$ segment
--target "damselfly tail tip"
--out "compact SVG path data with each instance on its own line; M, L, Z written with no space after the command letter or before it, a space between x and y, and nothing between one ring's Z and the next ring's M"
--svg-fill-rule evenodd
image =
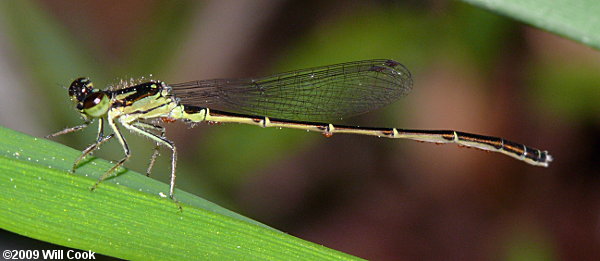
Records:
M553 160L553 157L547 152L549 151L545 151L541 152L542 157L537 161L533 162L534 165L545 167L549 167L550 162L554 161Z
M546 162L548 163L553 161L553 157L549 154L548 155L548 151L544 151L544 152L546 155Z

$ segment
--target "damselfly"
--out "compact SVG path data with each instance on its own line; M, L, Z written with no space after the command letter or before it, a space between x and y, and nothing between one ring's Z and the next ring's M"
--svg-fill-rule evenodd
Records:
M74 161L72 172L76 169L80 161L115 135L123 147L125 156L101 176L92 188L93 190L131 157L130 149L117 123L133 132L149 138L157 144L147 170L148 176L158 154L158 146L167 146L172 152L169 196L173 198L175 184L177 151L174 143L165 137L165 129L160 123L178 120L189 122L233 122L268 127L289 128L320 132L327 137L337 133L368 135L389 138L407 139L437 143L455 143L463 146L501 153L533 165L547 167L552 158L547 152L500 138L449 130L419 130L349 126L315 122L360 114L382 107L409 93L412 87L412 78L407 68L394 60L365 60L293 71L255 79L222 79L194 81L176 84L153 80L102 90L95 89L88 78L77 78L68 89L68 93L85 121L82 125L65 129L47 137L51 137L80 130L90 125L97 118L99 127L96 141L84 150L79 158ZM113 131L111 135L104 136L105 120Z

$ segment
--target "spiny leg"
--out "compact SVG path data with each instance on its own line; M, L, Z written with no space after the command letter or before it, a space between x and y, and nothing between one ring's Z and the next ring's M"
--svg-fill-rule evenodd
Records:
M99 127L96 142L87 147L85 150L83 150L81 155L77 158L73 164L71 171L73 173L74 173L79 163L88 155L92 153L92 152L100 147L100 145L109 140L115 135L113 134L105 137L103 133L104 120L101 118L99 122Z
M74 173L80 162L87 156L100 147L100 145L104 143L113 137L114 137L114 133L102 138L101 139L87 147L78 158L74 162L72 167L71 172Z
M175 173L176 167L176 159L177 157L176 148L173 143L173 142L165 138L166 137L159 136L144 129L139 127L135 123L131 124L127 123L123 123L123 127L124 126L134 132L141 134L150 138L159 144L166 146L172 150L171 174L170 186L169 193L170 198L177 202L174 196L174 191L176 175Z
M153 153L151 157L150 162L147 169L146 174L147 177L150 177L151 171L155 163L156 159L159 155L159 146L161 146L157 143L153 151Z
M89 126L92 122L93 121L85 121L84 124L72 127L67 128L52 134L45 136L45 138L49 138L54 137L65 134L78 131L83 129Z
M161 126L148 123L139 121L141 122L134 122L132 125L145 130L152 129L160 132L160 137L165 138L165 128ZM155 163L156 159L159 155L159 151L160 143L157 142L150 160L150 162L147 169L146 176L149 177L152 169Z
M112 138L113 136L112 134L106 137L103 136L103 127L104 123L102 118L100 118L97 138L95 143L92 144L82 151L82 153L75 161L72 166L71 173L74 173L77 166L83 159L102 144ZM93 121L85 121L84 124L68 128L52 134L45 136L48 138L57 136L69 133L78 131L84 129L90 125Z
M124 150L125 156L124 158L123 158L119 161L110 169L100 176L96 183L91 187L91 190L95 190L99 184L112 174L112 173L126 162L129 158L131 154L126 141L123 136L120 130L116 124L114 118L110 116L110 114L109 113L108 123L113 130L115 135L116 135L122 146Z

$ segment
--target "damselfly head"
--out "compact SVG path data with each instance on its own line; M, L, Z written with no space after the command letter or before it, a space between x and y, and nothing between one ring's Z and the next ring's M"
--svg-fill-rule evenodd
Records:
M79 103L83 102L86 97L87 96L93 92L93 85L89 78L83 77L82 77L73 81L70 86L68 90L69 95L73 101L75 101Z
M105 92L99 91L94 92L93 84L88 78L82 77L73 81L69 88L69 95L76 104L77 109L82 113L88 116L95 117L100 117L106 113L110 105L110 100Z

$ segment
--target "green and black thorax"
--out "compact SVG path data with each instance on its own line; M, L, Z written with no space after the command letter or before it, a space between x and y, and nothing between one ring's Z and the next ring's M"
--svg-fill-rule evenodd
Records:
M132 113L143 114L156 108L156 106L166 106L165 102L174 102L169 93L169 89L164 82L158 81L150 81L141 83L128 87L112 90L103 90L95 89L92 82L87 78L82 77L73 81L69 88L69 95L76 104L78 111L87 118L97 118L105 116L109 110L114 109L126 110L126 108L134 106L140 110L127 113ZM156 100L161 98L165 101L157 104Z

